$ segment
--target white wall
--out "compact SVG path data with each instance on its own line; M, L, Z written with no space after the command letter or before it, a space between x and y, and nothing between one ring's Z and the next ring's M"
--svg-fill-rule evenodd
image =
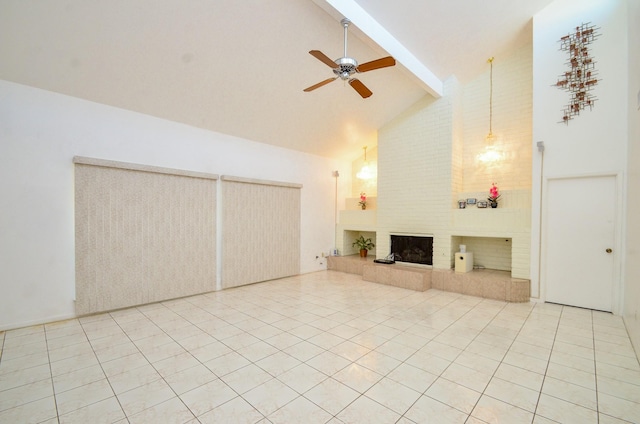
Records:
M640 49L640 2L633 0L628 1L628 13L629 43L628 47L629 69L629 95L628 99L629 127L629 134L627 205L627 225L626 268L624 294L625 298L624 311L624 319L636 351L640 357L640 220L636 218L640 207L640 147L640 57L638 53Z
M627 66L627 31L626 0L557 0L534 17L533 98L533 168L531 261L532 297L541 294L539 270L540 264L540 220L541 204L544 209L544 200L540 198L542 179L554 177L608 173L625 175L628 131L627 116L628 71ZM599 28L600 37L589 47L590 54L595 58L599 81L593 92L598 98L592 111L585 110L567 124L559 123L562 119L562 110L568 101L568 93L554 86L558 76L566 71L567 53L559 50L558 40L583 23L591 23ZM585 207L597 206L598 193L585 193ZM545 149L543 156L537 151L535 145L536 141L544 141Z
M136 113L0 80L0 272L0 330L66 318L74 316L74 195L72 158L76 155L210 173L297 183L302 183L301 254L301 272L305 273L326 268L326 263L314 258L334 247L334 210L336 179L332 177L332 171L339 170L343 176L351 173L350 164L215 133ZM339 182L337 199L343 199L351 193L350 178ZM264 254L277 256L277 251Z

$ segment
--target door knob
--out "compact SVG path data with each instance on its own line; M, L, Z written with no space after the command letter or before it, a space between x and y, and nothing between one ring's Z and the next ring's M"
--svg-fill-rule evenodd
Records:
M606 251L606 253L612 253L612 249L611 248L607 248Z

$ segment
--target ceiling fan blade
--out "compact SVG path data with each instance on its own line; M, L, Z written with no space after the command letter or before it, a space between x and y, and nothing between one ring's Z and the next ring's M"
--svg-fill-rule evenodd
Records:
M327 65L332 68L338 68L338 65L332 60L327 56L325 54L318 50L312 50L308 52L313 56Z
M333 81L339 77L333 77L335 78L330 78L311 86L303 90L304 92L308 92L312 91L329 83Z
M362 98L366 98L370 97L373 93L360 81L359 80L354 78L354 79L349 80L349 84L360 94Z
M395 66L396 62L394 58L390 56L386 57L375 60L362 64L357 67L357 71L361 73L386 67Z

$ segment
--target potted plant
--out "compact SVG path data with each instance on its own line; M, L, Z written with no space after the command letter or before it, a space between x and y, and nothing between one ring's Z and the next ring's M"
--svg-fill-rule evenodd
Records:
M501 195L499 194L498 187L494 184L496 183L492 183L492 186L489 191L489 197L486 199L489 201L492 208L497 208L498 204L497 202Z
M355 240L352 244L353 247L359 247L360 257L366 257L369 250L375 247L375 244L373 243L371 238L370 238L365 239L362 235L360 237Z
M366 193L362 192L360 194L360 198L359 205L360 205L362 210L366 210L366 206L367 200Z

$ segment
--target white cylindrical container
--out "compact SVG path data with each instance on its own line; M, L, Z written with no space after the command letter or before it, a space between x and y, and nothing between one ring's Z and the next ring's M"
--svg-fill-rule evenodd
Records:
M461 253L465 253L466 251L466 245L461 244L460 246L459 244L459 252Z

